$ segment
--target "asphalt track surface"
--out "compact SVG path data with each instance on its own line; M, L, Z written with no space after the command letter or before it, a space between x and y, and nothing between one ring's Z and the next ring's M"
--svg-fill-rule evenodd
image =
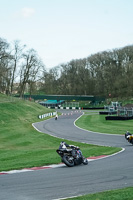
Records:
M100 134L79 129L74 125L74 121L81 116L82 112L73 112L73 114L59 116L59 119L57 121L52 118L49 120L33 124L40 131L58 137L75 141L83 142L102 145L122 147L126 149L123 152L103 159L96 160L91 162L87 165L81 165L70 168L65 166L55 168L15 174L11 174L5 175L0 176L0 200L50 200L59 199L67 197L76 196L103 191L133 186L133 146L128 143L123 136L110 135ZM69 110L64 112L70 112Z

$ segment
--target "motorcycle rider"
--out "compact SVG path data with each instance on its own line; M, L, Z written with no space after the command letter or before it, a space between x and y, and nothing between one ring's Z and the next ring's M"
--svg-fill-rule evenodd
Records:
M133 144L133 134L132 134L128 131L125 133L125 137L128 141L129 142Z
M83 156L81 151L79 147L77 146L72 145L68 145L66 142L62 141L59 146L59 147L60 148L55 151L60 155L62 160L68 167L72 167L72 166L81 164L82 162L85 166L86 165L88 164L88 160Z
M58 114L56 114L55 119L56 121L58 118Z
M60 144L59 149L68 149L66 148L71 146L66 143L67 142L62 141Z
M59 149L67 149L67 147L74 148L78 149L79 151L79 147L77 146L72 145L68 145L66 142L62 141L60 144Z
M133 135L128 131L125 133L125 138L128 140L130 137L131 136Z
M79 147L77 146L72 145L68 145L66 142L62 141L60 144L59 149L67 149L67 147L70 147L72 150L72 154L75 158L77 156L82 157L82 153Z

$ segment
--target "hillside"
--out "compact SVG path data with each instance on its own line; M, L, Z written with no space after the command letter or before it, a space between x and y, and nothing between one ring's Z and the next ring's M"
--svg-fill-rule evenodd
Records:
M24 166L27 167L44 164L44 163L49 164L49 161L45 160L44 157L44 150L48 148L49 147L50 139L51 141L50 136L45 135L37 132L32 126L32 123L35 122L40 121L40 119L38 119L38 115L46 113L53 111L33 102L20 100L18 99L12 99L3 95L0 94L0 170L5 170L17 168L20 168Z
M14 98L6 97L5 95L1 95L0 93L0 110L1 114L0 117L0 121L2 121L2 123L7 123L11 122L15 120L20 121L26 120L30 122L33 122L38 120L38 115L45 114L43 113L53 112L53 110L51 110L42 106L37 103L35 103L30 101L17 99L18 98Z

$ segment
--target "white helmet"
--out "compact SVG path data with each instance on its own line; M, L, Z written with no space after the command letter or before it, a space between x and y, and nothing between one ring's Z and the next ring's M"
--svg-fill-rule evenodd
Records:
M66 148L66 144L63 140L60 144L62 148Z

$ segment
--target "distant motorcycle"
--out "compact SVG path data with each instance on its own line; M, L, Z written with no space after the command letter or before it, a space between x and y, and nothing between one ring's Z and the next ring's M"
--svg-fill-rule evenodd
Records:
M125 137L127 141L133 145L133 134L131 134L131 133L127 131L125 134Z
M79 147L73 145L69 145L64 142L61 142L59 147L60 148L55 151L60 155L62 161L65 165L69 167L73 167L74 165L78 165L84 163L82 164L86 165L88 164L88 160L84 157L83 156L81 151Z
M59 119L58 118L58 115L56 113L55 120Z

